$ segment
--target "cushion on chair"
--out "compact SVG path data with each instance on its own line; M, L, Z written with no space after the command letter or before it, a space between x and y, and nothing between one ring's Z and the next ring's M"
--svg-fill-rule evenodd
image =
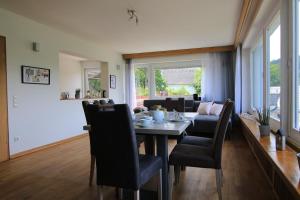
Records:
M211 138L200 137L194 136L184 136L186 137L182 137L184 138L182 139L180 144L185 144L196 145L206 147L211 147L211 146L213 143L213 139Z
M171 153L169 157L169 161L170 165L180 165L193 167L210 168L215 168L215 162L213 157L211 148L199 147L199 146L184 144L177 144Z
M160 157L156 157L147 155L139 155L140 176L140 184L143 185L147 182L148 182L150 178L151 178L158 173L157 172L162 168L162 161Z

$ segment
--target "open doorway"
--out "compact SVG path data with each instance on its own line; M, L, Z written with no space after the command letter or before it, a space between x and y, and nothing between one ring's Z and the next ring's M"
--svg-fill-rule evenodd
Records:
M0 146L0 162L5 161L9 159L9 153L8 134L8 111L7 90L7 77L6 56L6 41L5 37L1 36L0 37L0 116Z

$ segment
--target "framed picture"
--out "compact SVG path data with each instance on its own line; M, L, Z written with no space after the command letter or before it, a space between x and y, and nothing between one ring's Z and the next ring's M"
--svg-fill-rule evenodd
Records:
M114 75L110 75L110 88L115 89L116 89L116 76Z
M21 73L22 83L27 84L37 84L50 85L50 69L42 68L27 66L22 65L21 68Z

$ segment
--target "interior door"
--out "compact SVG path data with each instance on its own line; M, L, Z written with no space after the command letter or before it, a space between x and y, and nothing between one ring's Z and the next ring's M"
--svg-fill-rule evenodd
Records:
M0 36L0 162L5 161L9 159L9 155L8 136L8 111L7 92L7 77L6 56L6 41L5 37Z

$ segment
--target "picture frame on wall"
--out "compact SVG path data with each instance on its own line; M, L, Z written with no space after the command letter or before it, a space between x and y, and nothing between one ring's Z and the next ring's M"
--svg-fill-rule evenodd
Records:
M110 88L115 89L116 89L116 76L114 75L110 75Z
M22 65L21 68L21 79L23 84L35 84L50 85L50 69L35 67L28 66Z

